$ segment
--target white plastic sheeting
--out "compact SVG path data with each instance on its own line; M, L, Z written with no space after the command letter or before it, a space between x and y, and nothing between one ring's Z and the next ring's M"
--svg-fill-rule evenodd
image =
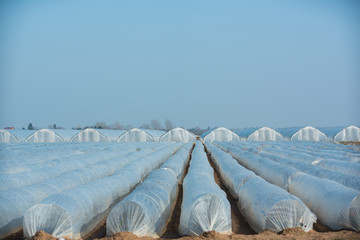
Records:
M294 127L280 128L274 129L278 132L283 136L285 140L302 141L327 141L328 139L327 135L322 132L318 129L310 126L305 126L307 127Z
M180 235L188 235L193 236L202 234L203 232L214 231L225 234L231 234L231 214L230 205L226 197L226 195L215 182L214 177L214 171L210 165L203 147L200 141L197 141L192 156L188 173L184 179L183 186L183 200L181 208L179 231Z
M161 136L159 141L162 142L192 142L196 141L196 137L191 133L184 129L180 128L174 128L166 133L162 136Z
M154 142L154 138L151 135L144 131L136 128L134 128L122 134L117 140L119 142Z
M273 141L284 140L281 134L270 128L266 127L262 127L254 132L248 136L247 140L250 141Z
M327 141L327 136L319 130L313 127L309 126L305 127L296 132L295 134L291 136L291 140L294 141Z
M110 141L108 137L98 131L97 130L88 128L79 132L70 139L71 142L108 142Z
M170 217L177 195L180 178L188 161L191 145L188 144L178 151L161 165L160 169L153 170L144 182L139 185L136 189L112 209L107 219L106 225L107 235L112 235L118 232L131 232L138 236L160 237L164 231Z
M336 142L349 141L360 142L360 128L355 126L350 126L342 130L334 136L334 141Z
M306 174L302 174L292 177L289 191L300 198L318 217L322 223L334 230L348 229L352 229L356 231L360 231L360 192L346 187L330 180L317 178Z
M347 187L329 179L323 179L303 173L297 173L290 175L287 181L288 184L286 189L304 202L322 223L335 230L344 229L352 229L358 231L360 228L359 224L360 214L360 192L356 190ZM230 154L243 165L246 165L260 176L269 182L273 182L274 177L265 173L271 170L269 165L272 161L268 159L263 162L268 164L261 164L259 160L257 162L260 164L252 164L257 158L255 153L245 154L246 151L231 147L228 147ZM221 148L221 145L226 145L226 143L217 143ZM274 165L279 165L279 163L273 162ZM291 168L289 167L283 166L286 168ZM339 211L342 213L339 215Z
M111 148L109 144L101 145L103 147L102 151L101 158L98 158L98 163L79 169L62 174L56 177L50 178L35 184L30 185L18 188L14 188L3 191L0 191L0 231L4 237L21 229L23 222L23 218L25 211L34 205L40 202L47 197L53 194L58 193L66 189L74 187L113 174L116 170L121 168L127 163L140 157L145 156L159 148L168 147L164 144L155 144L150 145L142 143L142 147L138 144L130 144L128 143L123 146L123 150L116 148ZM36 145L41 152L41 149L45 150L46 145ZM113 157L114 151L120 157ZM122 155L127 152L133 152L122 157ZM32 145L22 145L27 147ZM94 146L90 143L90 147Z
M311 212L301 200L275 185L269 183L257 176L251 171L247 170L228 154L222 151L209 143L205 145L211 153L211 157L224 183L227 187L234 197L238 199L238 207L252 228L259 233L268 230L279 232L287 228L296 227L300 227L305 231L310 231L316 219L315 215Z
M153 169L158 167L176 151L182 144L172 144L166 148L137 159L126 164L121 170L117 171L114 175L107 177L72 188L63 191L57 194L52 195L27 210L24 216L24 237L32 237L38 230L43 230L55 237L67 237L73 239L78 239L89 233L101 220L105 218L111 208L131 191L135 188L137 184L143 180Z
M41 129L32 134L28 137L27 137L25 141L28 143L32 143L53 142L64 142L64 139L53 131L49 129Z
M7 131L2 129L0 129L0 143L18 143L19 141L14 135Z
M121 130L107 129L95 129L99 132L105 136L110 140L108 141L115 142L116 142L120 135L121 135L126 132L125 130Z
M203 138L204 142L223 141L227 142L234 141L240 141L240 137L234 133L230 130L226 128L221 127L212 131L205 136Z
M271 159L285 166L293 167L300 171L317 177L330 179L353 189L360 190L360 177L352 175L345 174L341 172L333 171L323 168L317 166L312 164L313 162L309 163L300 161L302 158L300 154L295 152L280 150L282 149L273 149L272 151L273 153L264 152L261 150L256 153L263 157ZM336 165L340 168L341 166L340 164ZM318 160L314 159L315 162L319 162ZM335 164L333 160L333 164Z
M246 218L255 231L260 232L268 229L277 232L281 231L284 229L294 227L301 227L305 232L312 230L313 224L316 220L316 217L302 201L298 198L277 186L270 184L261 178L259 177L254 177L246 181L239 191L239 198L238 205L239 209L243 211ZM257 219L253 219L255 215Z
M192 143L187 143L184 147L179 150L178 150L177 154L176 154L171 157L160 167L165 168L166 168L173 172L177 178L179 183L183 178L185 173L185 167L188 162L189 154L189 153L192 148L194 143L190 142Z
M312 163L312 164L329 170L341 172L345 174L360 176L360 164L358 163L348 162L332 160L320 160Z
M107 146L104 150L92 151L92 149L86 153L81 154L76 151L72 154L64 154L65 156L58 155L58 158L50 161L46 161L41 163L35 162L34 164L28 165L21 172L13 174L0 174L0 190L5 190L11 188L16 188L32 184L49 179L74 170L95 164L102 160L109 159L113 157L118 157L120 153L116 151L120 148L115 145L111 146ZM123 155L132 151L135 151L135 148L131 146L127 146L131 148L119 149L121 150L120 154ZM70 145L59 145L58 148L64 147L65 149L69 149ZM109 151L105 156L103 155L105 151Z
M354 150L352 146L347 146L343 145L324 142L307 142L305 141L296 143L292 142L280 141L282 142L272 142L260 143L256 144L251 142L251 145L255 145L261 149L268 148L288 149L289 150L303 153L314 156L320 159L330 159L343 161L356 162L360 162L360 154L359 150Z
M289 185L289 178L293 175L298 173L299 171L294 168L284 166L269 159L263 158L258 155L251 152L246 151L239 149L236 147L231 147L229 144L225 143L216 142L216 145L225 151L228 151L232 157L236 159L241 165L249 169L266 180L267 181L280 187L287 190Z

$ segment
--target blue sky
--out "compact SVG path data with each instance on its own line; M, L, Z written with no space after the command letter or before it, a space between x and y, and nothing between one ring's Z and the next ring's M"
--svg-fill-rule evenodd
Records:
M46 127L52 123L69 128L77 125L86 126L101 120L110 124L116 122L138 126L153 119L163 120L170 119L178 126L191 127L223 126L231 128L258 126L281 127L313 125L318 126L360 125L360 5L357 1L343 0L265 1L108 1L78 0L36 1L5 1L0 2L0 129L7 126L26 127L31 121L35 127Z

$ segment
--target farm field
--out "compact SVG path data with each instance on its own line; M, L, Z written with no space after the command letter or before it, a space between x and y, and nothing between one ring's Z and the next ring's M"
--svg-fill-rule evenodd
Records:
M56 239L62 237L69 239L151 239L155 238L170 239L360 239L360 153L357 146L320 142L283 141L261 142L243 141L223 142L219 141L192 142L94 143L63 143L7 144L1 145L0 176L0 239Z

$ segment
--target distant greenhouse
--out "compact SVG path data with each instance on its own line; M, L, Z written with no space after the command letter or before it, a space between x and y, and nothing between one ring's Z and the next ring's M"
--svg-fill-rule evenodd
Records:
M328 138L328 141L340 142L343 141L360 141L360 132L359 127L355 126L351 126L347 127L343 126L338 126L340 127L327 127L319 128L319 130L326 134Z
M239 130L235 130L235 133L239 135L242 140L255 141L273 141L284 140L283 136L279 133L273 129L268 127L263 127L259 128L250 128Z
M300 127L280 128L276 129L286 140L301 141L327 141L327 136L322 132L319 129L309 126L301 128Z
M142 129L134 128L122 134L117 140L117 142L158 142L160 137L166 132L158 130L154 130Z
M355 126L350 126L346 128L345 128L339 132L334 136L334 141L337 142L347 142L351 141L356 142L360 142L360 128Z
M151 135L144 131L136 128L134 128L122 134L117 140L117 142L154 142L154 138Z
M0 130L0 143L17 143L19 142L18 138L9 132L5 130L1 129Z
M49 129L42 129L33 133L29 136L26 138L25 142L29 143L33 143L56 142L64 142L64 140L61 136L57 134L53 131Z
M192 142L196 141L196 137L193 134L182 128L174 128L166 133L162 136L161 136L159 141L162 142Z
M240 141L240 137L230 130L226 128L222 127L220 127L218 128L205 133L201 136L204 142L223 141L221 142Z
M70 140L72 142L108 142L110 141L108 137L96 130L94 129L88 128L86 129L81 131L74 135Z

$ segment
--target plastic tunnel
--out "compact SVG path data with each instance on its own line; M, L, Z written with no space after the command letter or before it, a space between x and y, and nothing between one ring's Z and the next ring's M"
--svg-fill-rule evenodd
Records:
M240 137L234 133L230 130L226 128L221 127L213 130L209 133L202 137L204 142L223 141L225 142L236 141L240 141Z
M182 145L178 144L172 144L166 148L162 149L130 162L110 176L65 190L57 194L52 195L45 199L40 203L27 210L24 216L24 233L25 237L32 237L38 230L47 229L48 233L56 237L67 237L73 239L78 239L89 233L101 220L105 218L111 208L136 187L153 169L158 167L176 151ZM54 221L47 221L50 219Z
M151 135L144 131L136 128L134 128L122 134L117 140L117 142L154 142L154 138Z
M41 129L32 134L28 137L27 137L25 141L28 143L33 143L50 142L64 142L64 139L53 131L49 129Z
M14 135L7 131L2 129L0 129L0 143L18 143L19 141Z
M222 151L218 148L208 143L206 146L211 153L211 157L219 173L225 184L234 197L238 199L238 207L252 228L259 233L268 230L279 232L287 228L300 227L305 231L312 230L313 223L316 221L316 217L306 206L301 200L279 187L269 183L257 176L251 171L244 168L234 159L228 154Z
M98 131L97 130L88 128L79 132L70 139L71 142L108 142L110 141L108 137Z
M191 133L184 129L180 128L174 128L166 133L162 136L161 136L159 141L162 142L192 142L196 141L196 137Z
M351 141L356 142L360 142L360 128L355 126L350 126L342 130L334 136L334 141L337 142L346 142Z
M230 205L226 197L226 195L215 182L213 170L208 161L207 156L200 141L197 141L193 151L189 169L183 183L183 200L181 208L179 231L180 235L188 235L193 236L202 234L203 232L212 231L225 234L231 234L231 216Z
M113 208L108 216L106 225L107 235L112 235L118 232L131 232L138 236L160 237L162 233L163 233L168 222L177 196L179 177L181 175L189 157L190 145L187 145L173 155L158 169L152 171L143 183L142 183L130 194ZM179 164L174 165L175 161Z

